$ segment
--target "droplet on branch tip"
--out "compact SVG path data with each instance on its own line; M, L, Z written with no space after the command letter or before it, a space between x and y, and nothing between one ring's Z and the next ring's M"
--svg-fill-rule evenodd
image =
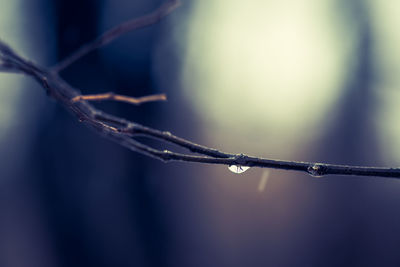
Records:
M323 176L324 174L324 166L320 164L313 164L309 166L308 165L307 171L311 176L316 177L318 178Z

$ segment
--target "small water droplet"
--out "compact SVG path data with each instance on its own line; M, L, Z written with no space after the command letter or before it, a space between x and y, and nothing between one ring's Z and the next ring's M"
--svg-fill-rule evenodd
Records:
M227 168L234 173L235 173L239 174L244 172L250 168L251 167L246 166L236 165L231 165Z
M312 164L314 165L310 165L307 169L307 171L311 176L316 177L322 177L324 173L324 166L320 164Z

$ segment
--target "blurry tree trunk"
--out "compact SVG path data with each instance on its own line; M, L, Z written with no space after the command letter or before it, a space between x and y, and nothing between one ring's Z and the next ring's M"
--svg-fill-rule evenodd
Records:
M349 26L355 29L356 39L353 56L353 65L348 68L348 80L343 94L339 101L333 117L327 120L331 125L327 127L326 133L318 146L319 151L316 156L319 160L343 164L364 165L379 165L380 152L378 144L377 133L373 120L376 115L377 100L372 91L372 84L374 77L373 61L374 43L372 30L369 17L367 4L362 1L354 0L348 2L344 0L342 10L349 12L347 19ZM362 220L365 210L361 210L362 206L369 207L374 205L366 193L370 185L366 184L364 180L356 179L348 179L345 186L339 177L328 180L329 186L320 189L320 197L322 201L318 203L314 212L323 218L322 223L318 220L318 225L310 226L313 231L325 233L321 236L315 236L313 244L318 251L315 255L320 255L315 260L315 265L320 265L329 262L331 266L346 265L371 265L380 264L370 262L369 255L376 260L376 250L370 245L374 242L371 235L365 236L369 231L368 217Z
M59 259L65 266L165 266L165 260L167 256L165 231L159 211L157 200L150 195L148 180L149 160L118 147L94 135L91 131L75 122L63 108L57 105L46 111L50 113L48 121L43 121L34 145L31 163L32 170L38 178L35 182L45 209ZM98 51L92 53L62 72L62 77L86 93L95 93L111 91L137 96L146 93L151 93L151 78L150 74L151 54L147 54L145 60L133 65L123 65L119 67L129 70L118 76L111 72L115 66L108 66L109 62L100 60ZM102 1L61 0L56 2L48 1L48 5L54 5L55 21L48 21L57 25L58 60L63 58L84 43L96 37L99 33L100 12L102 7ZM132 115L129 107L120 104L107 107L113 112ZM144 116L152 117L152 109L145 109L135 113L137 117ZM139 47L151 47L151 43L147 43L140 40ZM130 6L120 6L120 8L134 8L134 3ZM132 91L134 87L144 91ZM129 53L139 53L133 49ZM154 27L150 33L156 33Z

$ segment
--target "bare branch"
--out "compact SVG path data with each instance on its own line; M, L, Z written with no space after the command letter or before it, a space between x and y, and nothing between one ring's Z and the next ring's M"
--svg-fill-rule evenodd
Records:
M102 94L82 95L75 96L75 97L70 100L73 102L77 102L86 100L87 101L103 101L108 100L121 102L125 102L131 104L138 105L149 102L160 101L166 101L167 99L165 94L158 94L145 96L136 98L122 95L119 95L112 92Z
M257 157L240 154L233 154L219 151L215 149L200 145L185 139L176 136L166 131L162 131L141 125L106 113L93 107L88 101L95 101L112 100L138 104L150 101L164 100L165 95L148 96L143 98L134 98L126 96L116 95L112 93L82 96L79 91L67 83L56 72L67 66L80 57L119 36L129 30L150 25L174 9L177 1L169 1L150 15L132 21L124 26L114 28L121 30L110 31L98 39L102 41L97 44L79 51L73 57L62 62L61 67L54 69L47 69L22 58L5 44L0 41L0 71L15 71L33 77L47 91L48 95L60 103L81 122L99 134L133 151L164 161L179 161L226 165L232 165L267 168L271 168L304 172L317 177L329 174L387 177L400 178L400 168L388 168L340 165L318 163L277 160ZM200 155L181 153L165 150L159 150L135 140L138 135L174 144Z
M142 17L130 20L123 23L109 30L91 42L84 45L79 49L63 60L53 67L52 70L55 72L59 72L67 67L82 57L91 52L111 42L122 35L129 32L137 29L146 27L152 25L156 23L170 13L180 5L180 0L169 0L151 13Z

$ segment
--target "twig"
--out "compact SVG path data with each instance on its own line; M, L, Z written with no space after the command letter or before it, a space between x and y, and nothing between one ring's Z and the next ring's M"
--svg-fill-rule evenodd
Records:
M87 101L102 101L109 100L121 102L125 102L130 104L139 105L143 103L158 101L163 101L167 100L166 95L164 94L158 94L145 96L136 98L122 95L119 95L112 92L102 94L82 95L77 96L71 99L72 102L77 102L86 100Z
M67 67L82 57L91 52L111 42L122 35L126 33L137 29L146 27L152 25L156 23L170 13L180 5L180 0L170 0L162 5L157 9L151 13L142 17L130 20L118 25L104 33L96 39L91 42L84 45L76 51L53 67L53 72L59 72Z
M48 95L57 101L73 114L84 124L109 139L131 150L164 161L178 161L214 164L247 166L252 167L271 168L305 172L316 177L333 174L400 178L400 168L387 168L356 166L352 166L318 163L277 160L250 156L242 154L233 154L224 152L198 144L171 134L170 132L162 131L141 125L106 113L97 109L88 102L88 100L116 100L116 94L105 94L82 96L80 92L62 79L54 69L45 68L22 58L0 40L0 71L16 71L32 77L47 91ZM138 135L157 139L163 142L168 142L184 148L199 155L171 152L173 151L155 149L134 139ZM135 20L134 25L149 25L158 21L153 14ZM155 12L159 18L170 12L174 7L171 3L177 3L173 1L164 5ZM132 102L132 98L124 96L119 96L116 101ZM78 52L79 57L86 53Z

